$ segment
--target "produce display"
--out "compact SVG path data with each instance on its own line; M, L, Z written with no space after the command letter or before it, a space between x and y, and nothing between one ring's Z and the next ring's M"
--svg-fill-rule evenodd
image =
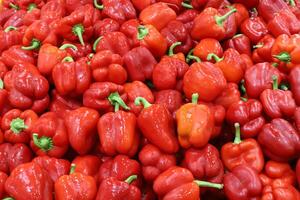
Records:
M300 0L0 0L0 199L5 200L222 200L300 200Z

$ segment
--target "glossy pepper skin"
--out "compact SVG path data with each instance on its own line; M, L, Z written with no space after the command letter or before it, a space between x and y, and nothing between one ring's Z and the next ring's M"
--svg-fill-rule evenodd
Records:
M13 46L12 46L8 49L2 52L1 59L2 62L10 69L15 65L19 63L26 63L35 64L36 62L32 51L23 50L20 45L15 45Z
M6 141L12 143L27 143L30 141L31 133L32 129L34 128L35 124L38 119L38 116L34 111L30 110L26 110L22 112L21 110L17 109L11 109L11 110L4 114L1 120L1 127L4 133L5 142Z
M257 199L261 196L262 190L262 185L260 181L258 173L254 169L247 165L238 165L230 172L226 173L224 176L224 191L226 195L226 197L230 200L239 200Z
M82 173L74 172L74 167L76 170L76 165L72 164L71 166L70 173L69 175L64 175L59 178L55 183L55 199L60 200L70 200L74 199L91 200L95 199L95 198L97 191L97 187L95 179L93 177L84 175Z
M47 172L40 166L35 163L32 162L20 165L14 169L8 178L5 184L5 190L9 196L15 199L26 200L26 199L47 200L52 200L53 183Z
M227 169L231 171L232 170L236 167L240 165L247 165L251 167L256 171L259 173L263 169L264 165L264 159L261 147L259 145L256 140L251 138L243 140L240 139L240 127L238 123L235 123L236 132L235 133L236 135L233 143L228 143L222 146L221 151L221 155L224 165Z
M222 57L223 55L223 49L219 41L213 38L205 38L201 40L200 41L195 47L193 51L193 55L197 56L198 57L203 61L207 61L207 56L212 53L218 56L218 57Z
M300 81L298 77L300 76L300 67L298 66L294 67L290 72L288 78L291 88L292 94L293 92L293 97L295 100L298 106L299 104L300 106Z
M181 147L186 148L193 147L200 148L205 146L208 142L211 137L214 127L214 118L213 114L208 106L202 104L198 105L198 99L199 95L195 93L192 96L192 102L182 105L176 112L177 129L178 135L178 139Z
M47 155L52 157L61 158L65 154L68 149L69 143L68 138L68 134L66 128L64 124L64 120L58 116L55 112L47 112L39 117L31 131L31 137L30 145L37 155Z
M77 47L77 50L73 48L67 48L66 50L71 56L74 60L78 60L83 57L88 57L89 59L89 54L92 53L93 49L92 51L92 45L89 43L84 44L86 45L82 45L79 43L73 43L73 42L71 43ZM71 42L66 41L62 44L68 44Z
M63 1L57 0L59 1L49 1L41 8L40 19L45 21L50 24L55 21L58 20L62 19L66 14L66 11L67 7L65 7L65 2Z
M130 47L134 48L139 46L139 41L137 37L136 38L138 31L137 29L140 24L139 20L137 19L130 19L122 24L120 28L120 32L124 33L127 37L130 45Z
M153 144L159 148L166 153L174 153L178 151L179 147L177 139L175 135L175 131L174 122L170 113L165 106L158 104L151 104L145 99L141 97L137 97L135 100L135 105L143 105L144 108L139 115L137 119L137 124L143 135L148 140Z
M152 78L152 74L154 67L157 63L156 59L155 58L152 54L146 47L141 46L139 47L134 48L125 54L123 58L124 60L125 67L129 76L130 81L140 81L151 80Z
M5 193L5 189L4 186L5 188L5 183L8 177L8 175L6 173L2 172L0 172L0 196L3 197Z
M275 38L271 35L267 34L260 40L259 41L256 45L253 46L254 50L252 53L252 59L254 63L258 63L266 61L271 62L273 61L273 57L271 51L273 45L275 41Z
M0 53L1 53L5 50L14 45L18 45L22 43L22 40L24 33L25 28L18 28L11 26L5 29L0 31L0 41L2 45L1 45L0 49Z
M126 82L127 78L127 72L123 66L123 60L121 56L117 54L115 54L108 50L104 50L98 52L92 57L90 67L92 71L92 75L95 81L100 82L106 82L104 81L112 82L116 84L123 84Z
M97 132L97 123L99 118L99 114L96 110L89 108L85 107L81 107L77 109L70 111L65 117L65 125L68 133L69 141L69 142L71 146L77 153L81 155L85 154L89 151L90 151L95 141L96 136Z
M279 0L261 0L258 5L258 8L257 6L260 15L267 21L272 20L279 11L284 9L289 10L288 5L286 2ZM266 11L268 12L263 12Z
M278 119L273 119L269 124L265 124L258 136L258 142L263 150L266 156L270 158L275 161L287 161L293 159L299 155L300 142L300 138L298 133L292 125L287 121L281 118L276 118Z
M213 100L225 89L226 85L226 80L221 70L214 65L214 64L207 62L204 62L200 63L195 63L191 65L189 69L185 74L183 80L183 91L187 98L191 99L192 94L194 93L198 93L199 95L199 99L205 101L211 101Z
M140 200L141 198L141 192L138 187L134 186L135 185L130 185L137 177L136 175L132 175L125 180L121 181L114 177L110 177L102 181L102 182L99 187L97 195L96 200L104 200L108 199L113 200L121 200L125 198L129 200Z
M227 37L228 35L228 31L232 29L235 35L236 28L235 19L233 13L237 11L235 8L230 9L226 14L222 15L220 13L217 9L210 7L205 9L194 19L194 23L193 27L191 31L191 35L194 40L198 40L209 37L214 39L221 40Z
M175 111L180 108L180 107L183 103L183 99L181 94L179 91L175 90L162 90L155 93L155 103L157 104L161 104L165 106L174 117L175 115Z
M141 162L142 166L142 173L145 180L151 182L155 180L157 176L163 172L164 171L173 166L176 166L176 159L175 155L165 153L155 146L151 144L146 144L140 151L138 157L139 155L139 161Z
M48 94L49 86L48 82L45 77L40 74L34 65L25 63L15 65L11 71L7 72L4 78L4 84L6 89L9 93L8 98L10 105L16 108L23 109L31 109L36 112L40 113L46 109L49 102L49 98Z
M104 35L110 32L114 32L119 30L120 28L120 26L118 22L117 21L110 18L106 18L102 20L97 20L94 25L94 34L95 36L99 36Z
M97 183L97 177L99 168L102 162L101 163L100 157L93 155L86 155L82 156L77 156L71 163L76 165L74 172L77 172L87 176L91 176L95 178L95 179Z
M227 110L226 117L227 122L228 122L233 125L235 123L239 123L241 127L242 135L243 138L255 137L260 131L265 123L265 119L262 115L263 109L263 107L260 101L253 99L245 99L246 101L241 100L234 103L229 106Z
M58 159L53 157L45 156L36 156L32 161L33 163L37 163L38 164L45 170L46 170L52 181L54 182L60 177L69 173L70 169L70 163L68 160L62 159Z
M264 62L265 63L260 63L256 64L251 67L246 69L245 76L244 75L245 82L245 86L248 97L253 98L258 98L262 92L266 89L271 89L273 84L273 80L272 77L277 75L278 79L278 84L280 84L281 80L281 76L279 70L271 65L270 63Z
M72 57L65 57L62 61L62 62L57 64L53 67L52 74L52 78L57 91L60 95L80 95L82 94L88 89L91 82L91 71L86 58L79 59L78 61L74 61Z
M235 49L238 53L242 54L246 54L250 56L251 56L251 44L250 40L246 35L242 34L238 34L233 37L225 42L225 47L226 49L230 48Z
M203 180L215 183L221 183L223 178L224 172L224 168L218 151L217 148L210 144L208 144L201 149L197 149L191 148L185 151L184 156L184 158L182 162L182 166L190 170L195 178L201 180Z
M238 85L234 83L228 83L226 87L215 100L214 103L218 105L222 105L225 109L228 109L231 105L232 104L238 102L240 99L240 93L238 89Z

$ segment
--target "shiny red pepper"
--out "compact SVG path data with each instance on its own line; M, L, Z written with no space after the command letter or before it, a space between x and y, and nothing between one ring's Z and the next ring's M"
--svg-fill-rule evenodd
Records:
M5 191L5 183L8 177L8 175L6 173L2 172L0 172L0 196L1 198L4 197Z
M222 105L225 109L227 109L233 104L239 101L240 99L240 93L238 89L238 85L234 83L228 83L226 87L215 100L214 103L218 105Z
M140 44L138 38L136 36L138 32L137 32L138 30L137 29L140 24L139 20L137 19L130 19L122 24L120 28L120 31L126 35L129 41L131 48L140 46Z
M183 103L183 99L182 95L179 91L175 90L162 90L155 93L155 103L157 104L161 104L165 106L174 117L175 115L175 111L180 108L180 107Z
M275 38L271 35L267 34L260 40L259 40L257 44L253 46L254 49L252 53L252 59L254 63L258 63L266 61L268 62L272 62L273 61L273 57L271 51L273 45L275 41Z
M40 19L45 21L50 24L55 21L58 20L62 19L66 14L66 9L70 8L65 6L65 1L61 0L55 0L53 1L49 1L41 8Z
M212 53L218 56L218 57L222 57L223 55L223 50L221 45L219 41L215 39L211 38L205 38L201 40L200 41L195 47L193 51L193 55L198 57L203 61L207 61L207 56Z
M19 63L26 63L35 64L36 62L32 51L23 50L20 45L15 45L13 46L12 46L8 49L2 52L1 59L2 62L10 69L15 65Z
M251 44L250 40L246 35L242 34L238 34L233 37L225 42L225 47L226 49L231 48L235 49L237 51L241 54L246 54L250 56L251 56Z
M97 20L94 25L94 34L95 36L99 36L104 35L110 32L112 32L119 31L120 27L120 26L117 21L110 18L106 18L102 20Z
M295 67L290 71L288 79L290 84L292 93L293 93L293 97L295 100L298 106L299 104L300 106L300 82L299 78L300 74L300 66L297 66Z
M101 163L100 157L93 155L86 155L82 156L78 156L71 162L76 165L74 172L82 173L83 175L90 176L94 177L97 182L98 171L100 166L102 162Z
M0 53L1 53L5 50L14 45L18 45L22 43L22 39L24 34L25 28L23 27L18 28L11 26L10 26L5 29L0 31L0 43L1 41Z
M66 50L71 56L74 60L77 60L83 57L89 57L89 56L92 52L92 45L89 43L85 43L85 45L81 45L80 43L75 43L73 42L71 43L77 47L77 49L71 48L67 48ZM65 41L64 40L63 45L65 44L69 44L71 42Z
M65 5L65 9L67 9L67 13L69 14L71 13L79 7L83 6L84 5L89 4L93 5L93 0L65 0L62 2L66 3L63 5Z

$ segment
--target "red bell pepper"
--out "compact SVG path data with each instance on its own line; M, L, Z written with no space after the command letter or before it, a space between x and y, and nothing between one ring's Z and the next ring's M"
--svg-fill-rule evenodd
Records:
M214 65L214 64L208 62L205 62L201 63L195 63L191 65L189 69L185 74L183 80L183 91L187 98L191 99L192 94L194 93L198 93L199 95L199 99L205 101L211 101L213 100L225 89L226 85L226 80L221 70Z
M0 49L0 53L1 53L5 50L14 45L18 45L22 43L22 39L24 34L25 28L23 27L18 28L11 26L10 26L5 29L0 31L0 41L2 45L1 45Z
M69 14L76 10L78 8L87 4L93 5L93 0L63 0L63 1L65 4L65 9L67 9L67 13Z
M190 32L192 29L194 24L194 20L197 16L199 13L199 11L194 9L189 9L183 12L179 15L177 16L176 20L181 21L184 25L188 32Z
M74 172L74 168L75 170L77 165L73 164L71 165L70 174L68 175L64 175L59 178L55 183L55 199L60 200L64 199L67 200L78 199L87 200L91 200L95 199L97 192L97 187L95 179L93 177L82 174L83 173Z
M142 24L153 25L156 29L160 31L163 28L172 20L176 19L176 15L175 11L170 8L167 4L162 2L158 2L151 5L142 10L139 16L139 18Z
M131 1L137 11L138 9L139 13L141 11L145 8L154 3L155 3L155 0L147 0L143 1L137 0L131 0Z
M38 156L47 155L53 157L60 158L65 154L68 149L69 142L68 139L68 135L63 119L59 117L56 113L52 112L46 112L35 122L35 126L31 129L32 137L30 144L31 147L35 152Z
M67 129L69 140L71 146L77 153L81 155L85 154L90 151L95 141L96 136L97 132L97 123L99 118L99 114L97 111L90 108L82 107L78 108L78 109L70 111L65 117L65 125Z
M136 38L138 31L137 29L140 24L139 20L137 19L130 19L122 24L120 28L120 32L124 33L128 39L129 43L132 48L140 46L140 43L137 37Z
M278 117L277 119L273 119L270 123L264 125L261 131L258 136L258 141L266 156L270 158L275 161L287 161L299 156L300 141L300 137L298 133L292 125L287 121Z
M227 109L233 104L239 101L240 99L240 93L238 89L238 85L234 83L228 83L226 87L215 100L214 103L218 105L222 105L225 109Z
M234 4L226 6L228 7L232 7L237 9L237 11L233 14L235 15L236 25L239 27L243 21L247 19L248 17L249 19L249 13L247 8L245 4L245 2L241 3L242 2L238 3L235 2Z
M76 61L74 61L72 57L67 56L63 59L61 63L56 64L53 68L52 73L52 78L57 91L60 95L80 95L84 93L89 87L91 82L91 71L86 58L83 58Z
M32 51L23 50L20 45L15 45L13 46L12 46L8 49L2 52L1 59L2 62L10 69L15 65L19 63L26 63L35 64L36 62Z
M240 3L247 7L249 9L253 8L258 6L259 2L259 0L250 0L246 1L242 0L233 0L234 3Z
M300 74L300 67L298 66L295 67L290 71L288 79L290 84L292 93L293 93L293 97L295 100L298 106L299 104L300 106L300 82L299 78Z
M223 184L212 183L204 181L194 180L193 174L187 169L180 167L174 166L165 171L158 176L155 180L153 185L153 189L160 199L164 199L166 200L179 198L184 199L195 199L200 200L200 191L199 187L210 187L218 189L223 189Z
M66 1L58 0L54 0L52 1L47 1L43 7L41 8L40 19L47 22L48 24L52 24L51 23L61 19L66 15L66 9L69 7L66 7L65 2Z
M194 55L198 57L203 61L205 61L207 60L207 56L212 53L218 56L218 57L222 57L223 55L223 50L221 45L219 41L215 39L211 38L204 38L196 45L194 49L193 54Z
M253 62L257 63L264 62L264 61L271 62L273 61L273 57L271 51L273 45L275 41L275 38L271 35L267 34L260 40L259 41L256 45L253 46L254 50L252 53L252 58Z
M230 9L228 12L223 15L221 15L219 11L217 9L210 7L209 7L205 9L194 19L194 25L191 31L191 35L194 40L198 40L210 37L210 38L214 38L218 40L220 40L224 39L229 36L227 32L231 32L232 29L234 35L236 31L235 17L232 14L238 11L234 8Z
M271 65L270 63L265 62L263 63L259 63L249 68L247 68L244 76L245 82L245 86L248 97L253 98L258 98L262 92L266 89L271 89L273 84L273 80L272 77L277 75L278 79L278 84L282 83L281 82L281 76L279 70Z
M2 9L3 7L3 5L0 9L1 10L0 19L0 24L2 28L3 26L10 17L14 15L17 11L16 9ZM1 4L4 5L4 2Z
M134 103L135 99L140 96L146 99L148 102L153 103L154 103L154 95L153 95L151 90L142 82L140 81L135 81L128 83L124 84L124 92L127 93L127 98L128 96L127 103L127 104L130 109L129 111L134 113L134 114L138 115L143 108L141 107L143 106L136 106Z
M139 163L135 160L131 159L127 156L123 155L117 155L116 157L107 159L104 163L100 166L98 176L99 183L110 177L113 177L120 181L123 181L128 177L132 175L137 175L138 178L134 181L133 181L132 185L138 186L141 182L141 167Z
M259 173L263 169L264 165L264 159L261 147L260 146L255 139L249 138L250 139L241 140L240 124L236 123L235 124L235 138L233 143L228 143L222 146L221 151L221 155L224 166L231 171L236 167L239 165L247 165L251 167Z
M33 24L36 21L40 20L40 18L41 10L37 8L34 4L30 4L30 6L28 6L27 12L23 18L23 23L25 26L29 26Z
M88 43L84 44L86 45L82 45L79 43L73 43L73 42L71 43L77 47L77 49L71 48L67 48L66 50L71 56L74 60L78 60L83 57L89 57L89 56L92 52L92 45ZM65 44L69 44L71 42L65 41L64 40L63 45Z
M74 172L77 172L87 176L91 176L95 178L96 182L99 168L101 164L101 161L99 157L98 156L90 155L85 155L83 156L78 156L71 162L76 165Z
M154 67L157 63L157 62L152 54L146 47L141 46L139 47L134 48L124 55L123 60L124 58L124 63L128 74L131 81L140 81L151 80L152 78L152 74Z
M8 18L3 26L5 28L7 28L9 26L20 27L24 25L24 16L28 13L24 10L17 10L13 15L9 17L9 20Z
M262 189L263 189L258 173L254 169L249 166L245 165L239 165L234 168L231 172L225 174L224 177L224 191L226 195L226 196L229 200L248 199L259 199L262 193Z
M11 71L7 72L4 78L4 84L6 89L9 93L8 98L10 105L11 105L17 108L24 109L31 109L36 112L40 113L46 109L49 103L49 94L48 96L49 85L47 79L40 74L34 65L25 63L15 65Z
M117 54L115 54L108 50L104 50L98 52L92 57L90 66L94 80L98 82L106 82L104 81L112 82L116 84L123 84L126 82L127 78L127 73L125 69L123 67L123 60L121 56Z
M184 158L182 162L182 166L185 167L191 171L193 175L196 179L208 181L214 183L221 183L223 178L224 172L224 168L222 162L220 158L219 151L213 145L209 144L200 149L197 149L191 148L184 152Z
M294 124L298 131L300 130L300 107L298 107L295 109L294 116Z
M246 35L242 34L238 34L233 37L225 42L225 47L226 49L231 48L236 50L240 54L246 54L250 56L251 56L251 42L249 38Z
M29 9L33 7L37 8L41 8L45 4L43 0L20 0L17 2L17 6L18 5L20 9L24 9L31 10Z
M39 164L44 170L46 170L48 174L51 178L54 183L59 177L60 177L69 173L70 169L70 163L68 160L62 159L58 159L53 157L45 156L38 156L33 159L32 162L35 163Z
M174 117L175 115L175 111L178 110L183 103L183 100L182 95L179 91L175 90L162 90L155 93L155 104L160 104L165 106Z
M177 139L175 135L175 131L174 122L170 113L165 106L158 104L150 104L146 99L138 96L135 100L135 105L139 105L143 104L144 108L139 115L137 120L138 126L142 133L144 137L148 140L153 144L166 153L174 153L178 151L179 147Z
M102 20L97 20L94 25L94 35L97 36L102 36L106 34L111 32L115 32L119 31L120 27L119 23L115 20L110 18L106 18ZM123 26L124 22L122 25Z
M53 183L51 179L43 168L34 162L23 164L15 168L7 179L5 183L5 190L9 196L15 199L25 200L25 199L48 200L52 200Z
M136 175L132 175L125 180L121 181L114 177L106 178L108 179L103 180L99 187L97 195L96 200L104 200L108 199L113 200L121 200L125 198L125 199L136 200L140 200L141 198L141 194L140 189L135 186L130 184L138 177Z
M160 149L155 146L151 144L146 144L140 151L138 157L139 155L139 161L141 162L142 166L142 170L143 176L145 180L151 182L155 180L157 176L169 168L173 166L176 166L176 159L175 155L163 153Z
M4 114L1 120L1 127L4 132L4 135L5 141L12 143L29 143L31 135L31 132L35 125L35 123L38 119L38 116L34 111L30 110L26 110L22 112L22 111L17 109L13 109Z
M1 198L4 197L5 191L5 183L8 177L8 175L3 172L0 172L0 196Z

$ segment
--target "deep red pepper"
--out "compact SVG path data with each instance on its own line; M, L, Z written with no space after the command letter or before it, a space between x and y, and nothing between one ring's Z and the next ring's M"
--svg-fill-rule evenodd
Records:
M257 44L253 46L254 49L252 53L252 59L254 63L258 63L266 61L268 62L272 62L273 61L273 57L271 51L271 49L275 41L275 38L271 35L267 34L260 40L259 40Z
M126 35L129 41L131 48L140 46L140 43L137 37L136 36L138 32L137 32L138 30L137 29L140 24L139 20L137 19L130 19L122 24L120 28L120 31Z
M23 19L23 22L25 26L29 26L35 22L36 21L40 20L40 18L41 10L37 8L32 4L28 7L27 11L28 10L26 14Z
M300 66L297 66L295 67L290 71L288 79L290 84L292 93L293 93L293 97L295 100L298 106L299 104L300 106L300 82L299 78L300 74Z
M240 93L238 89L238 85L234 83L228 83L226 87L215 100L214 103L218 105L222 105L225 109L227 109L233 104L239 101L240 99Z
M24 16L28 13L24 10L17 10L13 15L9 17L9 20L8 18L3 26L5 28L10 27L8 26L20 27L24 25L24 19L23 21L24 17Z
M176 20L181 21L184 25L188 32L190 32L191 31L194 24L194 20L197 16L199 13L200 12L194 9L189 9L183 12L179 15L177 16Z
M269 21L273 19L277 14L278 13L282 10L289 10L288 4L284 1L280 0L260 0L257 8L259 13L264 19L264 20L268 22Z
M155 103L157 104L161 104L165 106L173 116L175 116L175 112L183 103L183 99L182 95L179 91L175 90L162 90L155 93ZM151 103L150 100L149 102Z
M49 24L50 24L55 21L58 20L62 19L66 14L66 9L70 8L65 5L65 1L61 0L54 0L52 1L48 1L41 9L40 19L45 21Z
M93 5L93 0L65 0L62 2L65 2L65 8L67 9L67 13L69 14L76 10L78 8L87 4Z
M9 176L5 173L0 171L0 197L4 197L5 191L5 183L8 177Z
M234 13L236 21L236 24L238 28L245 19L249 18L249 13L247 8L244 1L243 3L242 3L235 3L231 5L227 6L229 7L231 6L237 9L237 11L238 12Z
M1 59L2 62L10 69L15 65L19 63L26 63L35 64L36 62L32 51L23 50L20 45L15 45L13 46L12 46L8 49L2 52Z
M10 26L5 29L0 31L0 43L1 41L0 53L1 53L5 50L14 45L18 45L22 43L22 39L24 34L25 28L26 27L15 28L17 27Z
M225 42L225 49L232 48L236 50L241 54L246 54L250 56L251 56L251 44L250 40L246 35L242 34L238 34L233 37Z
M120 27L120 26L116 20L110 18L106 18L102 20L97 20L94 25L94 35L97 36L102 36L110 32L114 32L119 31ZM123 26L124 22L122 25Z
M67 48L66 50L71 56L74 60L77 60L83 57L87 57L91 54L93 50L92 49L92 45L89 43L85 43L85 45L81 45L80 43L76 43L72 42L73 45L77 47L77 49L71 48ZM63 45L66 44L70 44L70 42L66 41L65 42L64 40Z
M101 163L100 157L92 155L86 155L82 156L78 156L71 162L76 165L74 172L82 173L83 175L90 176L94 177L97 182L97 177L99 168L102 162Z

